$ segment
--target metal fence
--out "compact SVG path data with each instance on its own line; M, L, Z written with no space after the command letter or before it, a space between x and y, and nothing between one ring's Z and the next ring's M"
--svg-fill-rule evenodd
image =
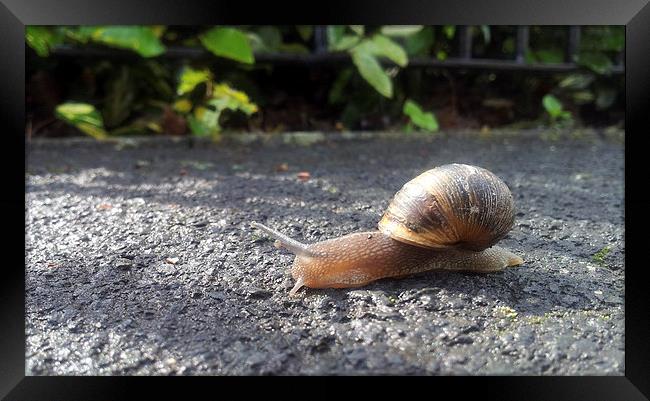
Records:
M474 57L472 53L472 37L469 26L458 26L459 41L454 56L441 60L431 57L411 57L407 67L414 68L436 67L447 68L471 68L495 70L517 70L543 72L568 72L583 68L575 62L575 57L578 53L581 37L581 26L570 26L568 30L568 38L565 53L565 61L561 63L528 63L524 57L529 46L530 26L516 26L516 45L514 58L510 60L494 59ZM350 62L350 56L344 52L330 52L328 48L326 26L316 26L314 30L313 43L308 54L276 53L263 53L255 54L256 61L277 64L326 64ZM138 57L134 53L115 49L95 47L83 49L68 45L62 45L54 49L53 55L65 57L108 57L123 58ZM174 59L207 59L214 58L212 54L202 48L171 46L159 57ZM624 50L618 54L616 62L611 71L614 75L624 73Z

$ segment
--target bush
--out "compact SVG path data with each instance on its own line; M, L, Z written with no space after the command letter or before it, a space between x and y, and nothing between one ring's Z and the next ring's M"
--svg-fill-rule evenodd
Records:
M442 68L406 69L412 57L427 57L446 61L459 41L456 26L368 26L354 25L326 26L327 52L349 54L351 64L315 67L308 74L322 75L312 88L292 82L297 76L282 76L280 67L256 60L256 55L279 53L298 56L310 53L314 39L314 26L292 26L183 27L165 26L27 26L26 42L32 50L28 65L28 112L31 118L45 122L55 117L100 140L113 135L159 133L219 137L224 127L267 130L290 129L380 129L421 130L428 132L459 125L500 125L520 119L539 119L555 125L569 121L580 123L580 113L593 114L622 107L623 78L611 74L617 56L624 47L624 27L583 27L581 46L575 61L585 68L577 73L543 76L527 73L451 70ZM495 59L513 59L515 27L501 26L472 26L469 31L472 36L474 56ZM531 27L531 47L525 55L528 63L562 63L567 27ZM60 48L88 50L114 48L137 55L134 59L115 55L75 58L51 57ZM177 47L206 51L214 57L195 59L188 57L179 61L164 56ZM293 84L298 87L290 96L286 93ZM299 123L289 124L291 119L300 119Z

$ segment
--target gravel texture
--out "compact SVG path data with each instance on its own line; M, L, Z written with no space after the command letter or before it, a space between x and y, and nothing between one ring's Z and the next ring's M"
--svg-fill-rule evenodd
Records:
M502 375L624 375L624 144L601 136L543 139L534 133L516 136L465 136L460 134L428 139L375 139L328 141L307 146L279 144L217 145L159 140L123 147L86 141L46 141L29 144L26 189L26 375L181 375L336 374ZM514 229L500 244L523 256L526 264L494 275L428 272L401 279L384 279L358 289L302 289L296 297L289 297L291 254L274 248L271 240L249 226L250 221L260 221L307 243L374 228L391 197L404 183L426 169L453 161L484 166L506 181L513 193L518 211ZM297 178L302 170L311 173L308 181Z

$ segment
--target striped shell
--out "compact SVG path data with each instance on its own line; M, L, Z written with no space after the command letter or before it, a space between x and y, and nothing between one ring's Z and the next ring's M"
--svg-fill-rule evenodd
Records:
M404 185L391 202L378 225L381 232L401 242L428 248L461 248L479 251L490 247L504 237L514 224L514 206L512 194L504 182L488 170L475 166L460 164L448 164L426 171Z

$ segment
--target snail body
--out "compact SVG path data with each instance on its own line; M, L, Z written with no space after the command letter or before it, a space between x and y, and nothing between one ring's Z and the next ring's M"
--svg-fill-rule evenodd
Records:
M505 249L493 245L504 237L514 224L514 207L512 197L506 184L489 171L475 166L451 164L429 170L405 184L393 199L379 223L379 230L355 233L311 244L304 244L259 223L251 224L276 239L276 247L288 249L296 255L291 272L296 282L289 294L293 295L303 286L314 288L341 288L362 286L379 279L404 276L430 270L444 270L482 272L494 272L524 263L520 257Z

